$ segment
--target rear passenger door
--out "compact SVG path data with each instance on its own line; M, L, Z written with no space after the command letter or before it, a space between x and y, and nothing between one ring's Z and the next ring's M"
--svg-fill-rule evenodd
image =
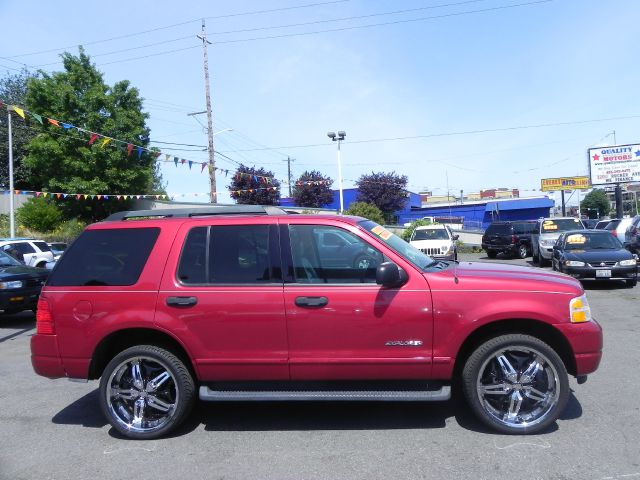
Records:
M182 227L178 234L164 274L156 311L156 324L176 333L189 349L201 380L285 380L289 378L287 359L287 341L277 224L271 219L253 219L251 223L239 219L211 222L190 222Z

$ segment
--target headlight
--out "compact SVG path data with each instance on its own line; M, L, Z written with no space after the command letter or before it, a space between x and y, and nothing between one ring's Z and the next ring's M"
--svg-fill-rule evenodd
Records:
M622 266L632 266L636 265L637 261L638 260L633 259L629 259L627 260L623 260L619 262L619 265Z
M581 323L591 321L591 312L586 295L587 294L583 294L582 296L574 298L570 302L570 321L573 323Z
M11 281L7 282L0 282L0 290L9 289L13 289L20 288L24 285L22 281Z
M541 239L540 241L540 245L549 247L555 245L556 241L557 240L545 239Z
M443 245L441 248L442 251L446 252L450 249L450 245Z
M585 266L585 262L580 261L566 260L562 263L564 263L564 265L572 267L581 267Z

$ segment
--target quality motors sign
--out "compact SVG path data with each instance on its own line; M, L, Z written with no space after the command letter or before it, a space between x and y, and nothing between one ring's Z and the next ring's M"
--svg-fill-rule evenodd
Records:
M591 184L594 185L602 185L635 182L640 182L640 144L634 144L632 145L621 145L598 148L592 148L588 150Z

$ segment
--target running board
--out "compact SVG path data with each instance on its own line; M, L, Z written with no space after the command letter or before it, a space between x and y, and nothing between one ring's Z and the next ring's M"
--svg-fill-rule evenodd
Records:
M199 398L203 401L323 401L407 401L411 402L428 401L445 401L451 398L451 386L444 385L439 390L406 391L310 391L260 391L230 390L213 390L207 386L201 386L199 390Z

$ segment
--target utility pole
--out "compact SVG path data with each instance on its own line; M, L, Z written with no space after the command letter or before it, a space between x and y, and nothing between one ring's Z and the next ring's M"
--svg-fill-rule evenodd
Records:
M288 165L288 194L290 198L292 195L292 191L291 186L292 182L291 167L291 162L293 162L296 160L289 157L287 157L287 159L282 161L286 161Z
M209 175L210 179L210 202L215 204L217 201L217 193L215 173L215 163L213 137L212 114L210 94L210 86L208 62L208 56L207 45L212 43L206 39L205 22L204 17L202 20L202 34L197 36L197 38L201 39L203 44L204 60L205 85L206 99L207 122L208 130Z
M7 108L8 122L8 137L9 159L9 187L10 209L10 238L15 238L15 218L14 191L13 158L12 131L12 120L10 110L11 109Z

